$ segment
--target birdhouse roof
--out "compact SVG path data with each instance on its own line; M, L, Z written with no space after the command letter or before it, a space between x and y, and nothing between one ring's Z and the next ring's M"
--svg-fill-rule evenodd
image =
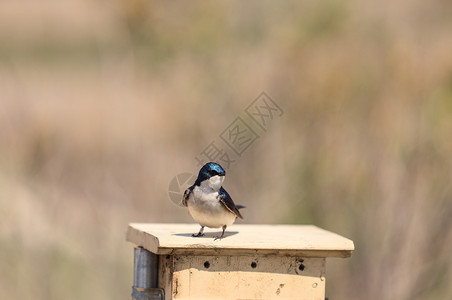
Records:
M241 225L233 225L227 228L224 239L215 240L214 236L221 234L221 229L206 229L204 237L192 237L192 233L197 233L200 228L198 224L148 223L131 223L128 228L127 235L127 240L156 254L163 255L171 254L190 255L247 255L254 254L311 257L349 257L354 249L353 241L336 234L312 225L254 225L249 224Z

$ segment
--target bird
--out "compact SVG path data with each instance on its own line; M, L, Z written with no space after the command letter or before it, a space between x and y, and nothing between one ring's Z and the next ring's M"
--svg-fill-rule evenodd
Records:
M185 190L182 201L183 205L187 207L189 213L195 221L199 223L201 227L198 233L191 236L195 237L199 237L203 236L204 227L215 228L222 228L222 235L213 237L216 239L223 239L226 228L234 223L237 218L244 219L239 210L246 207L239 205L235 205L231 197L222 186L226 173L222 166L214 162L207 162L200 170L197 178L193 185Z

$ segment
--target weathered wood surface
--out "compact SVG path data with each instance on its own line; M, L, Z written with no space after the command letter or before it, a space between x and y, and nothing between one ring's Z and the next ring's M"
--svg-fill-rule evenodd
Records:
M219 235L220 231L206 229L203 237L195 238L190 235L199 231L199 224L147 223L131 223L128 228L127 235L127 240L152 252L161 255L251 255L255 254L262 255L273 255L307 257L349 257L354 249L354 245L352 241L339 235L311 225L232 225L227 229L225 238L218 240L214 240L214 235Z
M325 258L305 258L269 256L184 256L174 255L173 260L173 276L165 279L171 281L171 285L166 281L161 282L162 287L166 287L168 291L171 291L171 295L167 295L166 299L270 299L325 300Z

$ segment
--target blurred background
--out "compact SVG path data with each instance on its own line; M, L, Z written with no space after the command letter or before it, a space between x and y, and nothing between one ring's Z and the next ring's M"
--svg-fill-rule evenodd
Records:
M236 202L247 206L244 223L273 223L314 224L353 239L356 250L350 259L330 259L327 265L327 296L331 299L452 299L452 201L452 2L444 0L422 1L266 1L175 1L115 0L113 1L0 1L0 299L130 299L132 280L133 245L124 241L128 222L193 222L186 210L174 204L168 197L168 183L181 172L198 173L196 158L211 141L220 141L219 135L264 90L283 109L283 115L272 120L267 131L255 129L260 138L231 165L224 185Z

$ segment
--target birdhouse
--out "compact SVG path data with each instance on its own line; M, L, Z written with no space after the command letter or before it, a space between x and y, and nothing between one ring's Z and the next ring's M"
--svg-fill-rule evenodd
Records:
M311 225L232 225L223 239L213 239L221 232L215 231L207 232L201 237L191 237L200 227L196 224L143 224L133 223L128 226L127 240L136 245L134 263L134 282L132 299L157 299L161 300L180 299L295 299L324 300L326 279L325 274L325 266L326 258L331 257L345 258L350 256L355 247L352 241L339 235Z

